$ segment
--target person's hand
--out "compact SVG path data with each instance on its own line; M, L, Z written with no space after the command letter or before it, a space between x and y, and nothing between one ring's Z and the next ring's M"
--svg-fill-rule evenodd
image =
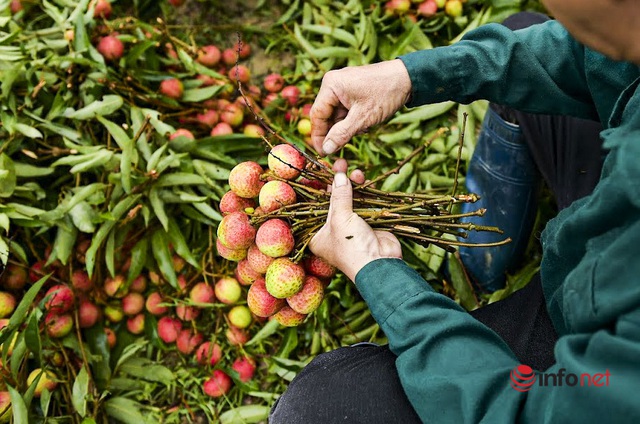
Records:
M406 68L400 59L356 67L349 67L325 73L320 90L311 110L311 120L312 126L311 139L314 147L318 153L325 155L333 153L342 147L355 135L366 130L370 127L386 120L408 101L411 91L411 82Z
M351 184L345 173L348 165L344 159L340 159L335 162L333 168L336 173L331 188L331 201L326 223L312 239L309 246L314 254L321 257L339 269L350 279L354 281L358 271L370 262L376 259L389 257L402 258L401 244L393 234L383 231L374 231L363 219L353 212L353 194ZM353 180L359 183L364 182L364 175L360 171L356 171L350 175Z

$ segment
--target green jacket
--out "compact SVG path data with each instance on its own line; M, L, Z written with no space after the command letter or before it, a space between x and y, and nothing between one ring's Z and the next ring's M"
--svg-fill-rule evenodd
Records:
M519 364L507 345L491 330L474 319L452 300L433 291L427 283L401 260L383 258L366 265L357 275L356 284L389 339L389 345L398 358L396 364L405 391L423 421L439 423L505 423L518 422L603 423L640 422L640 350L640 176L640 71L636 65L611 61L577 43L560 24L554 21L515 32L497 24L480 27L454 46L413 53L402 57L413 83L412 105L449 100L468 102L481 98L533 112L564 114L602 120L604 145L608 152L600 181L592 195L573 203L548 224L542 236L543 249L542 282L551 317L560 338L555 347L556 365L543 373L589 374L594 377L592 386L536 385L521 393L510 386L510 372Z

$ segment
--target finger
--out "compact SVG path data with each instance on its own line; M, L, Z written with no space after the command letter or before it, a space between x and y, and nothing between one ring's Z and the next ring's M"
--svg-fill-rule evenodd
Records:
M360 169L356 169L350 173L350 179L353 183L358 184L363 184L365 181L365 176L363 172Z
M346 160L342 158L340 158L335 161L333 166L332 168L334 172L339 173L337 172L346 173L348 166L348 164Z
M399 241L396 236L391 233L386 231L374 230L376 236L380 247L380 253L385 257L389 257L402 258L402 250L401 245Z
M334 176L332 187L328 221L335 219L338 217L350 215L353 212L352 207L353 200L352 193L352 188L349 180L343 170L339 167L339 171ZM336 161L334 165L334 170L335 170L340 161ZM345 166L346 168L346 161L342 160Z
M328 131L322 145L322 152L326 155L333 153L338 150L350 141L352 137L358 133L364 126L365 118L358 107L354 105L349 111L345 119L334 124Z
M322 84L318 94L312 106L310 114L311 124L312 129L311 134L312 144L317 151L322 154L322 145L329 130L337 114L336 109L340 105L340 101L334 91L326 84Z

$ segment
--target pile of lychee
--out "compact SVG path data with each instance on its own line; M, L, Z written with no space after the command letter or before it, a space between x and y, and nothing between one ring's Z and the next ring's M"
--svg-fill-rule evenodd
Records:
M278 144L269 152L267 172L257 162L249 161L240 163L233 168L229 176L230 190L222 198L219 205L223 218L217 229L217 254L228 260L237 262L234 275L241 284L248 286L247 303L250 310L257 317L272 317L284 326L295 326L301 324L309 314L316 310L322 302L326 285L335 274L335 268L319 257L309 254L297 264L291 259L296 243L293 229L286 219L276 217L269 218L270 213L297 203L296 192L289 182L298 179L305 168L307 162L303 154L290 144ZM260 225L253 225L252 218L260 216L267 217Z

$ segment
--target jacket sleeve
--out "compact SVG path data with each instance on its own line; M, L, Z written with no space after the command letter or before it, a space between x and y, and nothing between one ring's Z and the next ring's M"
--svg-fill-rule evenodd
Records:
M412 83L412 95L409 107L449 100L466 103L479 99L485 99L532 113L563 114L590 119L599 119L590 93L585 72L585 48L571 37L563 26L554 20L515 31L498 24L489 24L470 32L459 42L450 46L415 52L400 57L408 70Z
M519 363L509 348L497 334L476 320L452 300L436 292L410 267L399 259L379 259L366 265L356 276L356 285L371 309L373 315L387 336L391 350L397 355L396 365L401 382L410 401L424 422L463 423L628 422L639 422L640 412L635 395L640 374L637 362L640 355L640 311L619 319L613 328L596 329L592 332L562 336L556 346L555 353L557 364L544 373L602 374L597 381L604 385L607 372L607 386L598 387L538 386L542 373L536 372L537 382L528 392L517 392L510 384L510 373Z

